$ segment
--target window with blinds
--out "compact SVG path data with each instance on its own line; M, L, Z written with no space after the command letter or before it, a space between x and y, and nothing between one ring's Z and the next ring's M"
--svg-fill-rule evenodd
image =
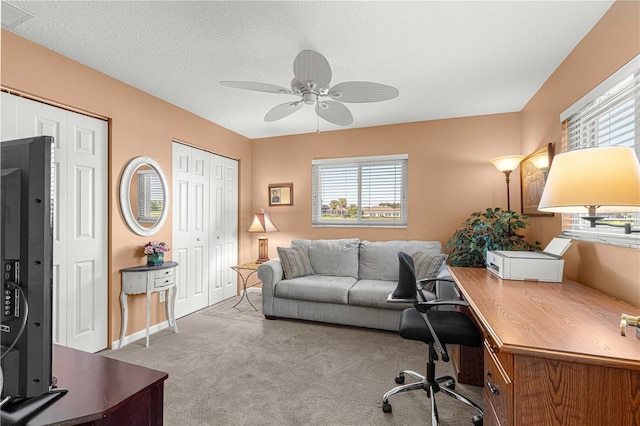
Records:
M640 55L639 55L560 116L563 126L563 151L595 147L614 146L632 147L640 159ZM602 221L613 226L600 225L595 228L590 228L589 223L581 218L579 214L565 216L564 235L573 238L632 247L640 247L640 233L624 234L624 223L630 223L633 228L640 228L640 212L627 212L607 215Z
M138 204L137 221L140 223L156 223L162 213L164 200L163 193L162 183L156 172L152 170L140 170L137 172L138 182Z
M407 206L408 154L399 155L313 160L312 165L312 226L320 226L407 227Z

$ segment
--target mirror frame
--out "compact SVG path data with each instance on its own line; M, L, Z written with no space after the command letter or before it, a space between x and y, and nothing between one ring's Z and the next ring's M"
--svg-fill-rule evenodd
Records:
M140 156L142 157L136 157L129 161L122 174L120 185L120 209L125 221L131 230L139 235L146 236L151 236L158 232L166 220L169 212L170 199L169 194L169 189L166 177L160 165L154 160L148 157ZM137 169L144 165L148 166L156 172L160 179L163 191L163 210L157 222L151 227L147 228L140 225L137 221L130 203L130 188L131 182Z

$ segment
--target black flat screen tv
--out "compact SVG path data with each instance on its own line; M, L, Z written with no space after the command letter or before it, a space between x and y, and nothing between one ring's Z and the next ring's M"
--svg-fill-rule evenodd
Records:
M44 395L52 389L52 295L53 205L54 174L52 169L53 137L42 136L32 138L0 142L1 165L0 258L2 265L2 315L1 330L2 360L1 365L4 378L2 397L21 398L30 398Z

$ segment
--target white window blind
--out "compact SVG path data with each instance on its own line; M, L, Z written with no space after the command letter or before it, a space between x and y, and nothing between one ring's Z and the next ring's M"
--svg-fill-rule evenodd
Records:
M560 116L563 126L563 150L574 150L594 147L613 146L633 147L640 158L640 55L639 55ZM630 223L633 228L640 228L640 212L623 213L609 214L601 221L615 226L600 225L592 229L588 222L582 219L579 214L566 216L570 218L565 223L564 235L571 238L640 248L640 233L624 234L624 223Z
M138 208L137 221L140 223L156 223L162 212L164 199L163 194L162 182L155 171L151 170L140 170L137 172L138 182Z
M407 227L407 206L408 154L399 155L312 160L312 226L348 226Z

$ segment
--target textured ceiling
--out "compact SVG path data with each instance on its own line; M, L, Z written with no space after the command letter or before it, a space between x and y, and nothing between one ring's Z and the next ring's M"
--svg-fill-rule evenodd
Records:
M307 106L274 124L264 122L263 117L273 106L298 97L241 90L219 85L220 80L248 80L288 87L293 76L292 65L295 56L303 49L317 50L327 58L333 70L332 85L345 81L360 80L382 83L396 87L400 93L397 98L380 103L348 104L354 116L353 128L418 121L519 111L606 11L614 1L430 1L426 2L406 1L337 2L321 1L260 2L176 1L10 1L36 15L12 31L19 35L252 139L264 137L315 132L319 124L312 106ZM320 132L345 128L319 120Z

